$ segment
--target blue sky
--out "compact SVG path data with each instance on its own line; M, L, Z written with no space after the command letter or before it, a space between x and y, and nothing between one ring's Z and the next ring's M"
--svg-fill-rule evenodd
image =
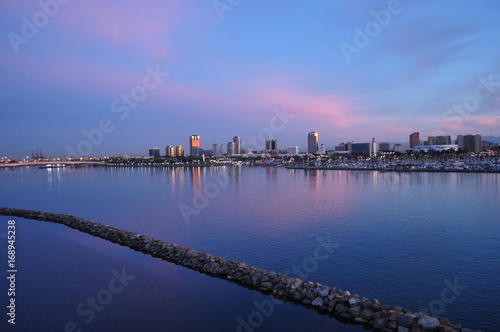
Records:
M374 136L378 141L407 142L409 133L419 131L422 139L432 135L478 134L500 136L500 4L496 1L314 1L169 1L95 1L42 0L0 3L0 106L0 156L28 156L32 149L42 149L48 157L72 154L99 156L117 154L146 155L148 147L157 146L163 149L168 145L188 145L189 135L200 134L203 148L211 149L213 143L225 144L236 135L243 137L244 147L261 149L266 138L278 139L280 148L295 145L305 148L307 132L318 131L320 142L329 148L346 141L368 142ZM133 107L122 102L123 95L131 95ZM277 113L289 115L284 122L276 122Z

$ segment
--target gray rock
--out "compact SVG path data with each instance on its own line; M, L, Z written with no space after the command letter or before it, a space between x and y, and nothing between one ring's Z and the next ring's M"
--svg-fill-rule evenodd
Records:
M398 329L397 332L409 332L409 329L405 327L399 326L398 325Z
M361 311L360 316L361 317L367 320L368 321L372 319L373 315L373 311L369 309L365 309Z
M271 290L273 288L273 284L269 282L263 282L260 286L261 289L266 290Z
M317 297L310 303L314 306L323 306L323 299L321 297Z
M329 288L318 287L313 290L317 293L315 294L317 294L322 297L326 297L327 296L329 292Z
M255 286L259 283L262 277L263 276L259 273L255 273L252 277L252 284Z
M309 291L305 294L305 298L312 301L312 300L316 298L316 295L313 293L315 292Z
M389 321L387 324L387 328L388 328L394 331L396 330L398 326L397 327L397 322L395 321Z
M293 289L295 289L303 284L303 281L302 280L297 278L291 285L290 287Z
M349 309L349 313L354 317L356 317L360 315L361 311L361 307L359 306L354 306Z
M348 311L346 307L343 304L339 303L341 304L337 304L335 308L336 308L336 312L341 313L346 312Z
M355 317L354 322L358 324L366 324L367 322L368 321L361 317Z
M350 305L355 305L360 303L362 301L358 298L350 298L348 302L349 302Z
M401 326L411 328L417 321L418 317L412 314L403 314L397 318L398 324Z
M436 318L428 316L424 316L418 320L418 325L422 328L426 330L433 330L437 328L440 324L439 320Z
M387 323L387 318L376 318L373 323L373 327L377 329L381 329L385 327L386 327Z

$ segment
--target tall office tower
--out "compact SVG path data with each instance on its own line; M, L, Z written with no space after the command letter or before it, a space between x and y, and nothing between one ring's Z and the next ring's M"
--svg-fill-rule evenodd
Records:
M228 142L227 145L227 155L230 156L234 155L235 153L234 154L235 149L235 145L234 142Z
M175 153L177 157L181 157L184 156L184 149L182 145L177 145L175 149Z
M316 132L310 132L308 135L308 153L312 154L316 154L318 150L318 133Z
M410 134L409 138L410 144L410 148L414 148L414 146L420 145L419 132L415 132L411 134Z
M190 154L191 156L194 155L193 150L195 148L200 148L201 146L200 136L198 135L191 135L190 138Z
M447 136L429 136L427 142L429 143L426 145L450 145L451 143L451 136L449 135L445 135Z
M457 144L459 149L463 149L467 151L468 152L473 152L478 153L482 151L482 136L480 135L458 135L457 138Z
M160 149L155 147L153 148L149 148L149 156L151 156L155 158L159 158L160 156Z
M234 150L233 154L240 154L242 153L242 149L241 138L242 137L236 136L233 138L234 146Z
M223 144L213 144L213 156L216 157L222 157L223 155Z
M373 139L372 137L372 142L370 144L370 157L373 157L377 155L377 144L374 137Z
M170 145L166 147L166 156L169 157L175 157L175 150L174 146Z
M278 140L266 140L266 150L278 150Z

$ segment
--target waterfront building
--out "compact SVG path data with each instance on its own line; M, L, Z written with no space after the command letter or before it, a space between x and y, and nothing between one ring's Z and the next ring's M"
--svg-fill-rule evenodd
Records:
M181 145L177 145L175 149L175 153L177 157L183 157L184 155L184 147Z
M150 157L159 158L160 156L160 149L156 147L152 147L154 148L149 148L149 155Z
M379 145L379 151L384 152L386 152L390 151L390 144L387 142L380 142Z
M291 146L287 148L287 154L290 155L298 155L299 153L299 147L297 146Z
M318 151L318 133L316 132L309 132L308 137L308 153L312 154L316 154Z
M321 154L322 155L326 153L325 149L324 144L320 144L319 151L318 149L318 154Z
M458 149L458 145L455 145L450 144L446 145L418 145L414 147L414 150L415 152L422 151L426 152L432 150L440 152L445 151L452 149L455 151L459 150Z
M393 150L396 152L403 153L403 154L411 150L410 146L406 146L401 144L394 144Z
M415 132L411 134L410 133L409 140L410 144L410 148L414 148L415 146L420 145L419 132Z
M482 141L481 144L482 151L486 150L490 150L494 148L495 143L488 141Z
M352 143L351 146L351 151L353 154L357 154L370 155L371 143Z
M174 146L170 145L166 147L166 154L165 152L166 157L175 157L176 155Z
M199 135L191 135L190 138L190 154L191 156L195 155L193 149L197 148L201 148L201 140Z
M342 142L343 143L341 143L337 146L334 147L334 151L338 152L342 152L347 150L347 146L346 144Z
M451 136L449 135L445 135L447 136L429 136L427 141L425 145L450 145L451 143Z
M278 150L278 140L274 139L276 140L266 140L266 150L270 151L273 150Z
M473 152L478 153L482 151L482 136L480 135L458 135L457 137L457 141L456 141L459 149L462 149L468 152Z
M213 144L213 156L216 157L222 157L223 155L223 144Z
M204 155L204 149L200 147L196 147L191 149L191 156L195 156L200 157Z
M234 155L235 153L234 154L235 149L235 145L234 142L228 142L227 145L227 155L230 156Z
M233 154L237 154L237 155L241 154L242 150L241 137L237 136L236 135L233 139L234 145L234 150Z

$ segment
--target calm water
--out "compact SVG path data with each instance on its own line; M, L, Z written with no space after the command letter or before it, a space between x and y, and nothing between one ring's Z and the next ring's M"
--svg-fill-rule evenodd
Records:
M384 173L365 171L309 171L272 168L240 167L157 169L47 169L27 168L0 169L0 205L72 214L267 269L319 282L413 310L424 310L444 316L456 323L486 331L500 331L500 219L498 215L500 200L500 174L417 173ZM363 331L358 327L346 325L293 304L270 304L268 296L164 262L58 225L16 218L18 267L17 294L17 323L14 331L65 331L65 326L78 325L82 331L134 331L141 330L184 331ZM327 243L328 250L321 249L321 261L314 254L320 243ZM5 238L0 237L1 257L5 260L6 245ZM7 217L0 217L0 232L5 234ZM6 304L5 285L2 281L1 302ZM7 326L4 312L0 329ZM120 283L117 274L128 276ZM91 300L96 296L98 300L93 308ZM6 269L1 268L2 280Z

